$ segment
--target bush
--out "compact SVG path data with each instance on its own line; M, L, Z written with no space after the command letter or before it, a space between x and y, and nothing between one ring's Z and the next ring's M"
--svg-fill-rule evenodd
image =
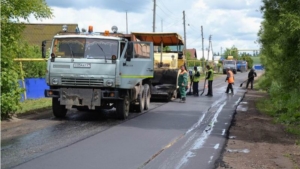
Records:
M47 65L47 62L45 61L28 61L24 62L23 63L24 78L38 78L45 77ZM23 57L21 58L41 58L41 52L40 47L36 46L31 46L25 43L23 47L22 48L22 56L21 54L19 55Z
M32 0L28 1L20 0L2 0L1 3L1 84L1 119L9 117L13 113L18 109L22 90L19 86L18 79L20 78L19 67L14 63L13 59L19 57L21 52L26 48L22 49L21 44L25 41L21 38L21 34L24 29L24 25L20 21L20 19L28 20L28 19L32 14L36 19L43 18L51 18L52 14L51 9L47 5L46 0Z

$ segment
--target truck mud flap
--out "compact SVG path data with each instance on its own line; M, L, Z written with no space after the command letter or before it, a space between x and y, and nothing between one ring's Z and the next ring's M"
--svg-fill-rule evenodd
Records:
M67 88L61 88L60 104L62 105L66 105L67 110L72 108L72 106L86 106L93 110L95 109L95 106L100 106L101 104L101 90L99 89L85 89Z

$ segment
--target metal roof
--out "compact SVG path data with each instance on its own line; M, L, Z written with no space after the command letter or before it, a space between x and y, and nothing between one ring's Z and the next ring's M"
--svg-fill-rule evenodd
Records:
M132 32L131 34L135 36L138 39L142 41L147 41L154 42L152 43L156 46L160 46L162 41L164 46L168 46L183 45L184 43L183 39L182 38L178 33L172 32L161 33L151 32Z

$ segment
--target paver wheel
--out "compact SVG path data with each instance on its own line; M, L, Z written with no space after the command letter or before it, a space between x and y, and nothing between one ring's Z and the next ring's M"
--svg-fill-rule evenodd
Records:
M130 105L129 101L129 97L127 96L125 96L123 100L118 100L116 104L116 109L117 115L119 119L123 120L128 118Z
M58 98L52 98L52 105L53 115L57 118L64 118L66 116L67 110L65 106L66 105L60 105L60 101L59 103Z
M144 102L144 110L148 110L150 106L150 101L151 97L150 88L148 84L144 84L144 91L143 89L144 93L145 100L144 98L145 101Z

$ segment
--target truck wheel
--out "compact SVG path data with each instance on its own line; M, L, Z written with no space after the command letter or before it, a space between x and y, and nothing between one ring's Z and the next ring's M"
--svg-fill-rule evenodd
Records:
M144 95L145 99L143 100L145 100L144 105L144 110L148 110L150 106L151 93L150 92L149 85L148 84L144 84Z
M65 105L60 105L60 101L59 103L58 98L52 98L52 105L53 115L57 118L64 118L66 116L67 110L65 107Z
M137 112L140 113L144 110L145 100L145 92L142 91L140 94L139 101L138 99L139 104L137 105L135 106L137 106L136 109Z
M130 103L129 102L129 97L127 96L125 96L123 100L118 100L116 104L116 109L117 115L119 119L123 120L127 119L127 118L129 114Z

